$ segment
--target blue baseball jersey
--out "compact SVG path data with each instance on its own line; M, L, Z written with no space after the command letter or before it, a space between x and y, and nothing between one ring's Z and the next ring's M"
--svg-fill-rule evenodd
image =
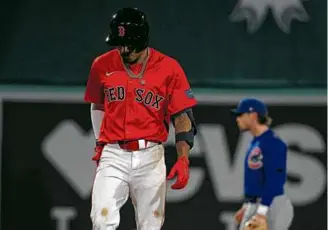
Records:
M244 165L244 194L246 199L252 201L252 198L261 198L261 204L268 206L270 206L274 197L284 193L284 186L287 176L287 145L278 137L274 133L270 128L260 136L254 137L246 154Z

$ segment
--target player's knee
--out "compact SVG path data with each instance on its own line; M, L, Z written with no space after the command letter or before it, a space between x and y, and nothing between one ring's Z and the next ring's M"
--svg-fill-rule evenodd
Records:
M119 224L120 218L118 213L111 211L110 210L108 207L102 207L100 210L96 211L92 211L90 215L94 229L105 230L116 230Z

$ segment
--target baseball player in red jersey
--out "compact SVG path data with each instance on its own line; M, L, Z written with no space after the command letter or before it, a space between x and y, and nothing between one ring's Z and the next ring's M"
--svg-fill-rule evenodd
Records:
M176 182L172 185L172 189L182 189L187 185L189 177L189 165L188 154L193 145L196 128L191 108L197 103L184 72L180 65L176 60L148 47L149 35L149 28L145 14L138 9L130 8L124 8L114 14L110 23L110 32L106 40L109 45L116 48L96 58L92 65L85 93L85 101L91 102L91 118L96 139L96 153L93 158L98 164L93 187L91 217L94 230L113 230L118 228L120 221L120 210L130 196L135 208L135 218L138 230L159 230L163 226L166 190L166 171L163 143L168 139L168 124L171 120L175 128L176 140L177 160L167 178L172 179L177 176Z

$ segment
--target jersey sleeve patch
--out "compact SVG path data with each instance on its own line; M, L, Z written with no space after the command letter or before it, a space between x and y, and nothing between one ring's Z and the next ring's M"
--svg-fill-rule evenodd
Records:
M194 98L194 94L192 90L191 89L187 89L186 91L185 89L185 93L187 97L187 98L192 99Z

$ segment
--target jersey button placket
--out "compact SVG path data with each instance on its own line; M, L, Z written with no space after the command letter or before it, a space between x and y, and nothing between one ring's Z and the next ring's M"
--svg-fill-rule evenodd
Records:
M133 83L132 79L130 79L128 80L127 93L126 102L125 125L125 131L126 135L125 135L128 140L129 136L130 133L128 129L129 118L131 118L131 108L133 101L132 102L133 93L130 91L134 89L133 88L132 83Z
M131 117L132 115L133 99L133 94L132 92L128 92L128 96L127 111L128 117Z

